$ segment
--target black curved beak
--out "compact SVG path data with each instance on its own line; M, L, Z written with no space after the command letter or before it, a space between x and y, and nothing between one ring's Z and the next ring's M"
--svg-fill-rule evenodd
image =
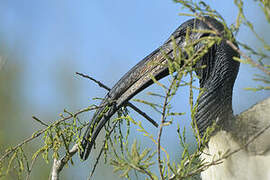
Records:
M81 143L83 150L79 153L82 159L87 159L91 150L100 131L113 114L122 107L126 105L131 98L153 83L153 79L159 80L169 74L168 59L173 59L180 67L184 67L185 63L195 67L197 75L201 77L200 82L200 87L203 87L206 79L210 78L209 82L214 84L210 87L207 83L208 93L200 100L201 107L198 107L198 111L202 111L197 115L196 119L201 127L201 132L204 132L205 122L212 122L213 117L206 118L204 117L207 113L201 113L205 110L210 110L204 107L209 101L205 101L205 97L213 97L209 88L215 87L214 89L222 86L216 86L216 80L212 80L211 72L221 71L220 68L217 68L221 61L226 62L221 68L227 67L229 73L232 66L237 68L236 75L232 77L230 86L233 84L238 71L238 66L232 58L234 56L238 56L238 54L231 50L223 51L225 50L220 50L219 54L215 54L216 48L222 49L227 48L227 45L222 44L208 47L203 45L208 41L201 42L197 40L205 36L216 36L216 33L213 33L213 27L220 32L224 31L223 24L214 18L206 16L205 17L190 19L182 24L172 33L171 38L166 41L160 48L158 48L146 57L125 74L108 93L101 104L101 108L97 110L88 127ZM185 48L192 41L193 50L200 54L200 61L192 55L188 59L189 53ZM227 76L222 77L224 70L218 73L221 77L220 79L227 78ZM228 91L228 97L231 97L230 92L232 91ZM205 48L212 48L208 51L205 51ZM200 68L204 65L207 65L207 68ZM200 114L203 114L203 118L199 118ZM219 90L224 94L224 89ZM219 60L216 66L215 64L217 60ZM215 57L219 55L219 59Z
M81 151L80 155L83 160L87 159L92 148L99 133L103 127L110 118L114 114L123 106L134 96L152 84L153 84L153 78L158 80L168 75L169 73L167 65L167 58L172 56L172 50L171 43L167 42L167 43L154 51L146 57L125 74L115 85L109 92L101 104L101 108L97 110L92 120L88 126L84 136L81 144L83 148L83 151Z

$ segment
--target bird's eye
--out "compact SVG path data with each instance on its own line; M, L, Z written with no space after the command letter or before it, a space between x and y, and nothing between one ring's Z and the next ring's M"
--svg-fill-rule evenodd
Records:
M210 33L205 33L200 37L206 37L210 36Z

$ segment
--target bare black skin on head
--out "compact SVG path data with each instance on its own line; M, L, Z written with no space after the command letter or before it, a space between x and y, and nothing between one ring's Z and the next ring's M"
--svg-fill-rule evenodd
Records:
M226 129L230 123L226 121L233 117L232 104L232 93L233 87L239 68L239 62L233 60L234 56L240 57L224 40L220 44L216 44L210 48L208 52L194 67L201 67L201 65L206 65L206 68L197 68L196 71L197 75L201 77L200 82L200 87L204 89L204 92L200 98L197 112L195 117L200 134L202 136L208 126L209 126L215 121ZM134 96L144 89L153 84L151 76L152 75L158 80L170 74L166 65L167 60L164 56L164 52L173 59L173 43L170 37L163 45L155 50L136 65L123 76L108 93L101 104L101 106L111 102L108 110L104 113L104 107L97 110L88 127L83 137L82 145L83 149L80 155L83 160L87 159L90 153L96 139L100 131L113 114ZM209 30L213 27L220 32L223 32L223 25L215 19L210 17L204 17L203 20L197 19L192 19L185 22L173 32L172 36L179 47L182 48L185 44L187 29ZM209 36L213 34L204 34L199 31L197 32L191 31L189 35L191 40L199 39L204 36ZM200 45L194 48L199 49ZM211 24L211 28L207 25Z

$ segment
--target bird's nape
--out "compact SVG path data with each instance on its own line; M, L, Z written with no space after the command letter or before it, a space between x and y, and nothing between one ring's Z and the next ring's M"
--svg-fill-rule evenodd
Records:
M81 144L83 149L80 155L82 159L87 159L98 135L102 128L115 112L134 96L152 84L153 84L153 77L158 80L168 75L169 74L167 62L167 58L174 59L174 55L173 51L175 42L181 50L187 44L186 37L187 29L208 30L212 30L208 25L209 22L217 31L223 32L223 25L215 19L210 17L203 17L203 19L191 19L181 25L162 46L158 48L136 65L123 76L110 91L106 96L104 100L101 104L101 108L97 110L86 131ZM234 61L233 57L239 55L223 41L219 44L216 44L210 49L208 53L201 58L195 67L199 67L199 65L207 65L207 67L196 71L199 76L201 76L200 85L205 91L199 100L198 111L196 115L197 125L202 136L205 130L215 119L219 118L223 120L225 116L223 111L228 109L231 111L231 97L233 85L238 72L239 62ZM204 34L199 31L190 31L190 40L199 40ZM213 111L215 115L208 116L209 111ZM219 102L224 102L223 104Z

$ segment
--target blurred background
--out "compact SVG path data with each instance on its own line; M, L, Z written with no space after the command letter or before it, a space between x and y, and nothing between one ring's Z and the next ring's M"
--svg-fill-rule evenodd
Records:
M33 114L47 123L55 121L64 108L70 111L75 112L96 102L92 97L102 97L106 94L105 90L100 88L95 84L75 75L77 71L90 75L103 82L111 88L129 69L163 43L178 26L189 18L179 16L178 13L183 12L180 6L172 1L152 0L143 0L131 1L117 0L113 1L97 0L88 1L84 0L75 1L71 0L30 0L26 1L16 0L0 0L0 155L8 147L18 143L42 126L31 119ZM260 72L249 66L242 64L234 89L233 105L235 114L239 113L261 100L270 96L269 90L256 93L244 90L245 87L254 87L259 84L252 80L253 74ZM162 144L172 155L172 160L178 162L181 150L178 142L173 141L176 137L176 130L177 124L188 127L188 139L192 146L195 142L191 133L188 100L188 90L183 88L174 100L173 107L177 112L187 112L186 116L176 118L172 127L165 129ZM258 33L269 43L269 27L259 6L253 0L246 0L245 12L254 25ZM62 179L87 179L98 152L93 152L91 156L86 162L82 162L75 156L75 165L65 169L62 175ZM209 1L208 3L221 14L229 24L234 22L238 10L232 1ZM51 163L47 164L40 159L32 172L31 179L48 179ZM101 162L95 174L94 179L120 179L117 174L112 173L112 167ZM262 46L247 28L242 28L238 35L237 39L256 47ZM145 138L133 128L131 138L136 136L143 145L149 147L156 147L149 139ZM133 119L142 121L145 128L155 136L157 134L157 130L137 114L132 112ZM153 91L162 91L156 86L147 89L136 97L155 102L160 102L155 98L146 96L146 92ZM151 109L142 105L138 105L150 114L157 122L161 121L158 113L152 113ZM41 146L41 139L37 139L33 144L27 146L30 152ZM86 113L81 119L85 121L89 120L92 113Z

